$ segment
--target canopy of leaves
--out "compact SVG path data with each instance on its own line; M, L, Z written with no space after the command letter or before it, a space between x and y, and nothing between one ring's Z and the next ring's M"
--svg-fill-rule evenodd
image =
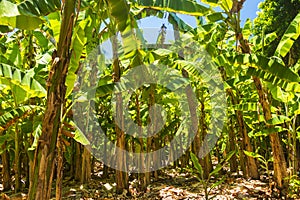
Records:
M298 14L300 10L300 0L266 0L258 5L261 10L258 14L258 17L254 21L255 26L254 27L254 32L257 34L262 34L263 30L267 34L275 31L278 35L278 39L271 44L266 47L266 52L270 56L274 55L274 52L281 38L287 29L290 24ZM299 60L299 51L296 50L300 48L300 43L299 38L296 43L295 43L291 52L293 60ZM284 61L287 63L287 60Z

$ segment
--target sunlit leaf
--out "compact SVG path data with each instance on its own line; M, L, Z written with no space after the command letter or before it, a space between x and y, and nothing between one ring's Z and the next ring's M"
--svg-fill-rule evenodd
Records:
M300 12L291 23L290 25L284 34L276 50L275 55L279 54L280 55L283 57L285 57L288 52L289 52L295 41L296 41L300 34Z
M277 115L273 117L271 118L273 119L268 120L267 123L271 125L276 125L291 121L292 120L288 117L281 115Z
M2 0L1 2L0 0L0 25L7 25L16 28L29 30L33 30L39 27L39 25L43 22L40 18L33 15L25 14L21 14L17 5L10 2L6 0Z
M176 12L178 13L191 15L198 16L202 16L210 10L206 7L195 2L196 1L186 0L178 0L174 1L170 0L135 0L136 4L137 2L138 7L146 8L150 8L160 10L164 10L170 12Z

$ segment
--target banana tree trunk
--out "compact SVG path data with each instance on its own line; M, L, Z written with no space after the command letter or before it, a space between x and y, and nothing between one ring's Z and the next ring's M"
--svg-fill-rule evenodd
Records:
M82 151L82 145L80 143L76 142L75 147L75 161L74 165L75 171L74 169L75 173L74 176L75 180L80 181L81 179L81 172L82 168L79 166L81 166L82 158L81 156L83 152Z
M139 167L137 168L141 169L145 169L144 154L144 141L142 137L142 124L140 112L140 108L139 93L136 93L136 101L137 123L139 127L139 134L140 136L139 141L140 149L139 154L140 152L140 158L138 159L139 163L138 162ZM145 176L145 173L138 173L139 187L139 191L141 192L145 192L147 188L147 184Z
M3 191L6 191L11 190L11 185L10 168L10 163L9 154L7 150L5 150L1 155L2 163L3 169L2 167L3 183ZM7 148L6 147L6 142L0 147L3 149ZM0 132L0 137L2 134L0 130Z
M205 143L204 140L206 133L205 121L204 104L202 104L202 107L200 121L199 123L200 127L198 127L197 110L197 101L192 98L193 94L193 92L192 88L189 84L185 89L186 96L189 97L188 100L189 109L191 118L192 126L190 131L195 132L196 134L194 140L192 144L192 150L195 155L197 155L197 156L200 161L200 165L201 163L204 173L204 178L208 178L209 174L210 173L212 169L212 165L210 155L209 153L203 157L200 153L201 146L203 145L204 149L208 148ZM188 72L184 69L182 69L182 76L185 78L189 78L189 76Z
M250 177L255 179L259 179L258 167L256 162L254 158L252 157L246 156L243 151L245 150L251 152L253 152L253 148L247 131L246 125L243 118L243 113L240 111L235 111L236 117L239 127L239 134L242 139L241 143L242 143L240 151L239 150L240 156L241 166L243 173L244 177ZM237 89L237 95L235 96L232 90L233 89L227 89L226 92L230 99L233 105L238 105L240 102L238 92L239 92ZM224 69L220 69L220 71L223 81L226 81L226 73ZM231 130L228 132L232 134Z
M128 190L129 185L128 180L128 175L126 171L127 167L127 165L126 154L121 151L126 149L126 144L124 129L123 105L122 94L118 93L117 95L116 93L116 116L121 122L121 127L119 127L116 123L115 127L116 135L117 140L116 145L119 149L116 149L116 165L117 169L116 172L116 193L119 194L123 193L124 190ZM119 81L121 76L120 71L120 65L118 57L118 46L117 37L113 35L112 39L113 55L113 64L114 82L118 82Z
M199 122L200 128L199 132L200 138L202 145L207 145L204 141L204 139L207 134L206 118L205 113L205 102L203 95L201 95L200 105L201 105L200 113L200 117ZM202 165L203 169L203 175L205 179L209 177L209 174L213 169L210 153L209 153L202 159L200 159L200 164ZM197 152L201 151L200 150L200 145L197 149ZM204 148L208 148L207 146Z
M273 161L274 169L274 175L276 183L279 188L283 188L285 187L287 183L288 182L283 179L288 176L287 171L286 161L284 156L282 147L280 141L280 139L277 132L270 134L271 145L273 154L274 162ZM268 100L268 95L266 91L264 90L261 82L259 78L255 76L252 77L252 78L259 96L259 101L262 106L264 117L266 121L270 120L272 118L271 113L271 106ZM231 23L235 25L231 27L235 30L236 37L238 42L239 42L242 52L242 53L249 54L251 53L251 49L246 39L244 39L241 28L239 23L240 21L240 13L238 10L237 16L234 23ZM268 124L267 127L271 127Z
M155 159L154 158L154 154L152 158L151 155L146 155L146 166L145 166L148 172L145 173L145 185L149 185L151 180L151 172L149 172L150 170L151 160ZM154 94L156 86L153 84L150 85L150 90L148 98L148 108L149 108L155 104L155 98ZM153 151L154 146L152 145L154 142L154 137L150 136L152 137L147 137L146 147L146 151L147 153L151 152L152 149ZM154 129L154 127L152 126L148 126L147 129L148 133L151 133ZM147 121L149 125L151 120L150 117L150 116L148 116ZM155 121L154 122L155 124Z
M57 170L56 185L56 199L61 199L62 197L62 191L63 173L63 143L61 139L61 134L59 133L57 141L57 151L56 160Z
M21 187L21 161L20 157L21 149L20 150L21 144L21 140L20 133L18 129L18 125L16 123L15 128L15 161L14 165L15 175L15 191L16 193L20 191Z
M153 139L152 145L151 147L153 151L154 151L152 161L153 159L153 165L157 170L156 169L153 173L155 180L157 180L158 179L159 169L157 169L157 166L159 162L160 162L159 157L160 156L156 150L159 149L159 139L160 141L159 133L157 133L153 136L152 137L152 141ZM149 86L151 87L149 97L149 107L155 105L155 96L156 86L154 85ZM151 120L153 124L153 126L149 129L152 129L151 132L158 129L156 128L158 121L158 120L156 115L155 114ZM155 108L154 106L153 111L153 113L156 113ZM150 122L150 117L149 120L148 118L149 122Z
M47 200L51 198L51 189L54 171L55 163L57 139L61 124L60 116L61 116L64 105L66 89L65 82L71 55L70 49L71 43L72 33L75 15L75 10L76 0L65 0L62 12L62 20L57 51L53 53L53 57L52 64L47 82L47 97L46 108L42 126L42 135L40 136L38 145L35 152L33 172L31 175L30 185L28 199Z
M283 188L286 184L286 180L285 182L283 178L287 177L287 171L286 162L280 142L280 138L279 137L277 132L270 134L271 145L273 153L274 163L273 161L274 167L274 174L276 183L279 188ZM231 26L235 33L237 45L238 48L238 43L241 48L242 53L247 54L251 54L251 49L248 42L244 37L242 33L242 30L240 26L240 11L245 1L241 1L239 7L231 10L228 16L228 21L230 21L227 25ZM262 106L263 110L264 118L266 121L271 119L271 108L270 104L268 100L268 94L264 90L261 83L260 78L253 76L252 78L259 96L259 101ZM269 125L266 126L270 127Z
M229 152L234 151L238 150L237 149L235 132L234 131L232 119L230 119L230 121L228 125L228 137L229 135L228 142L227 151ZM237 157L235 153L229 161L230 167L230 172L238 172L238 166Z
M274 169L274 175L276 183L279 188L283 188L286 184L286 181L283 179L288 176L287 171L286 162L278 133L274 133L270 134L271 145L272 149L274 162L273 161ZM267 96L267 94L263 89L260 79L257 77L253 77L253 80L255 85L258 92L260 104L262 105L265 120L267 121L271 119L272 118L271 114L270 105Z
M245 122L244 121L243 116L241 111L237 111L237 115L239 126L240 124L240 129L241 135L243 139L243 144L244 150L251 152L253 152L253 148L251 142L250 143L250 138L247 131ZM246 156L247 163L246 168L246 175L252 178L259 179L258 168L254 158L252 157Z
M205 155L205 157L200 159L199 154L201 146L202 145L207 145L203 142L206 135L205 118L204 107L204 103L200 105L202 105L201 115L199 125L201 124L201 127L198 127L197 116L197 111L196 102L194 102L192 98L188 98L188 100L189 108L192 119L192 131L197 131L195 137L195 138L192 144L192 150L195 155L197 155L200 160L200 164L201 164L204 171L204 178L208 178L209 174L212 170L213 168L210 154ZM173 26L175 31L174 32L174 37L176 41L179 41L180 39L179 29L178 24L174 22ZM186 96L188 97L192 97L193 92L192 88L189 85L185 90ZM187 71L183 69L182 72L183 77L188 78L189 78L189 75ZM184 52L181 52L181 56L183 56L182 53Z
M89 151L87 147L84 147L82 155L81 170L81 176L80 181L81 179L81 183L88 183L90 181L91 177L91 171L92 173L91 165L92 167L91 160L91 156L92 156L90 151Z

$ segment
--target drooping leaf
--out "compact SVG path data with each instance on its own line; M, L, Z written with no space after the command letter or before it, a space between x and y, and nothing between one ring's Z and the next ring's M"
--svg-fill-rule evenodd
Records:
M129 6L125 0L110 0L108 2L110 9L111 15L116 19L118 26L119 31L123 32L126 28L128 19L129 10Z
M56 45L56 43L59 39L60 31L60 13L58 12L54 12L50 14L47 17L47 19L49 23L51 29L53 33L53 37L52 42L53 43Z
M61 1L59 0L24 0L26 1L22 1L19 5L18 3L18 10L24 15L45 16L52 12L54 12L61 9Z
M257 35L251 38L250 39L250 43L254 46L251 46L252 51L255 52L256 52L262 49L264 47L262 46L267 46L271 43L276 39L278 38L276 32L271 32L273 33L270 33L264 36L264 40L262 42L262 39L259 35L258 37Z
M284 80L291 82L299 82L300 80L299 76L296 74L291 70L275 60L276 59L270 59L266 57L252 54L253 55L246 54L244 55L239 55L234 59L237 63L246 65L251 66L251 65L261 69Z
M30 71L26 71L24 72L16 68L6 64L0 64L0 83L1 83L8 86L11 90L16 92L17 95L16 98L22 98L17 102L21 102L27 98L38 97L42 97L46 96L46 91L44 87L36 80L33 78Z
M276 50L275 55L280 55L283 57L287 56L286 55L290 50L294 43L298 38L300 34L300 12L294 19L291 23L286 31L283 36Z
M135 0L136 4L137 2L137 7L146 8L150 8L158 10L164 10L169 12L173 12L190 15L197 16L202 16L206 14L210 9L193 1L189 0L178 0L174 1L170 0Z
M48 40L46 36L44 36L42 32L38 31L34 31L33 34L35 38L36 38L38 43L40 46L41 47L45 49L48 47L49 40Z
M252 30L251 32L252 24L252 23L250 19L248 18L246 21L245 25L244 23L244 28L242 29L242 33L244 37L244 38L248 40L249 36L250 37Z
M43 22L39 17L32 15L34 14L23 13L20 11L18 6L6 0L2 0L1 2L0 0L0 25L4 25L9 26L16 28L29 30L33 30L39 27L39 25Z
M7 49L6 54L6 58L12 63L13 63L14 66L21 66L23 64L22 61L21 51L19 47L19 45L13 44L11 46L10 44L8 48Z
M16 28L27 30L33 30L39 27L44 21L39 17L44 16L61 9L61 0L27 0L23 1L19 4L15 4L10 2L11 1L3 0L0 3L0 25L10 26Z
M210 23L211 22L216 22L222 20L224 20L225 19L222 13L220 12L216 12L211 14L210 14L206 16Z
M0 117L0 131L7 129L9 127L14 124L21 118L22 118L26 117L29 113L34 111L35 107L36 106L21 106L19 107L6 110L5 111Z
M67 85L66 97L68 97L71 93L73 89L76 78L76 76L75 72L76 72L78 68L80 63L80 59L87 41L84 30L86 25L88 22L88 20L83 20L85 21L81 21L74 32L75 32L73 35L72 50L73 49L69 66L67 78L66 76L66 87Z
M277 115L271 118L271 119L266 122L271 125L276 125L291 121L292 120L288 117L281 115Z
M298 91L300 88L299 84L300 80L300 77L290 69L286 67L282 64L277 61L273 58L268 58L260 55L250 54L241 54L232 56L231 54L224 54L216 57L216 63L220 66L225 66L229 64L233 65L235 64L248 66L247 74L253 76L257 76L282 88L288 91Z
M77 128L75 131L75 134L74 139L78 142L83 145L89 145L90 143L90 142L86 137L83 132L79 131L81 130Z
M252 76L256 76L263 79L263 80L267 81L275 86L277 86L289 92L300 92L300 84L297 82L290 82L282 79L278 77L260 69L252 68L254 67L249 67L247 71L247 75ZM269 88L272 89L273 87Z
M184 32L191 31L194 29L184 21L174 13L169 13L168 19L169 23L170 23L174 26L178 28L178 30L173 30L176 31L180 31Z
M283 91L280 87L272 85L273 84L267 84L267 86L270 90L273 98L277 100L282 102L287 103L293 99L295 95L295 93L290 91ZM299 86L300 88L300 83Z

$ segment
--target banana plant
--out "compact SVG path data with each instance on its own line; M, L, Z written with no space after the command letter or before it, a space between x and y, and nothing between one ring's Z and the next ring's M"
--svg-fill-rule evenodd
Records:
M258 162L261 162L263 169L265 169L268 177L269 185L271 182L271 180L269 166L269 162L273 162L273 157L271 157L267 160L261 155L260 155L257 153L245 151L243 152L248 156L256 158L260 161Z
M300 12L291 23L281 39L280 43L279 43L275 52L275 56L280 56L285 57L290 50L294 43L298 38L300 34L300 30L299 26L300 22Z
M96 92L97 115L106 122L101 122L108 138L122 145L124 149L139 152L143 152L160 148L172 139L180 129L180 117L168 113L178 113L178 103L173 95L160 86L141 87L133 94L129 105L131 117L138 124L149 124L149 105L160 103L167 111L165 128L158 133L159 137L147 139L138 139L122 134L113 123L113 119L110 115L111 99L117 80L131 69L142 64L160 63L174 69L185 71L189 74L192 88L199 94L206 94L209 90L202 85L203 80L211 80L209 76L198 72L191 62L182 59L178 53L178 49L163 49L151 50L141 49L142 39L136 39L138 25L136 20L152 15L161 16L168 11L168 20L180 33L194 41L208 52L213 62L223 75L225 88L228 92L229 116L236 119L243 131L243 140L254 141L254 145L265 145L264 151L270 147L265 141L270 136L273 143L277 137L275 132L292 142L294 148L299 135L299 130L296 126L296 120L299 113L298 101L300 88L298 75L299 65L286 67L282 61L299 35L299 14L287 30L278 47L275 56L269 58L264 55L264 47L276 39L275 33L255 37L251 33L251 21L247 20L243 28L239 26L240 10L244 1L226 0L205 0L200 4L195 1L185 0L172 1L136 0L89 1L27 0L17 3L13 1L1 0L0 5L0 51L4 53L0 55L0 100L6 103L1 103L0 118L0 144L14 145L17 149L22 141L11 142L19 135L34 137L34 139L23 146L36 151L35 163L29 193L29 199L50 199L51 179L53 175L53 159L58 158L56 199L61 199L62 162L64 145L69 153L64 153L68 163L72 163L71 155L76 152L72 147L74 139L82 145L90 145L83 131L72 122L67 116L73 105L71 95L77 82L76 76L87 57L101 43L120 33L123 43L120 55L113 57L118 61L105 66L105 74L101 76ZM205 127L210 119L207 114L211 113L210 101L201 97L203 115L201 128ZM117 172L117 190L121 191L128 188L128 174ZM181 20L177 13L195 16L199 25L194 29ZM203 179L203 170L194 156L190 156L200 175L200 180L205 184L206 198L209 194L208 182ZM261 159L261 157L252 154L252 149L240 149L239 156L242 164L242 154ZM150 173L138 177L145 190L150 181ZM41 111L34 124L30 124L36 108ZM187 80L183 78L171 83L175 88ZM218 165L207 177L213 177L222 168ZM211 9L219 5L224 12L218 12ZM47 95L46 110L40 108ZM259 93L253 93L253 81ZM115 56L119 53L118 45L115 45ZM84 158L90 159L92 155L84 153ZM64 131L67 121L70 132ZM90 166L87 162L83 161L81 166ZM267 96L270 103L266 104L264 97ZM58 94L61 99L51 100ZM223 139L217 145L224 146ZM45 112L44 122L40 117ZM254 158L246 164L253 164ZM150 143L154 141L155 149ZM181 144L185 141L175 141ZM258 102L264 105L263 109ZM281 134L287 132L288 136ZM59 107L55 107L58 101ZM119 165L125 164L119 161ZM236 121L231 119L231 123ZM47 161L47 166L43 165Z
M52 12L61 9L61 1L57 0L43 1L44 0L38 1L30 0L22 1L21 3L17 4L11 2L6 0L0 2L1 11L0 9L0 24L4 26L10 26L14 28L17 28L25 30L33 30L40 27L44 20L40 16L45 16Z
M191 158L192 162L198 173L198 177L197 177L200 183L204 186L205 198L207 200L212 199L216 196L209 197L211 190L220 185L225 181L225 176L222 177L221 180L218 181L210 185L210 183L209 182L212 177L216 177L218 174L220 172L230 159L236 152L234 150L227 155L225 159L224 159L217 165L213 171L209 173L209 175L207 179L204 179L203 173L203 169L199 162L199 161L196 155L192 153L190 153Z
M27 106L29 102L35 99L39 102L42 102L42 98L46 96L46 91L42 83L38 81L40 77L33 71L37 68L27 69L20 69L21 65L26 57L21 54L17 49L18 46L13 39L11 42L8 42L8 48L6 51L8 59L7 59L2 62L0 60L0 84L5 88L1 91L6 103L10 102L10 104L3 104L3 109L9 113L5 113L1 117L3 130L5 134L0 134L2 138L6 138L7 140L3 139L2 147L6 150L12 135L14 140L14 145L12 145L12 149L14 149L14 158L16 178L15 181L15 188L17 192L21 189L21 163L25 161L20 159L21 153L21 148L30 146L29 142L22 139L27 137L28 132L24 132L19 128L25 126L34 113L32 110L35 105ZM7 158L7 151L4 151L2 157ZM28 61L29 65L34 65L32 61ZM20 43L24 47L24 40ZM9 118L14 115L14 120ZM30 57L30 52L26 56ZM27 112L22 112L26 108ZM28 158L28 154L24 157ZM27 173L25 177L29 177ZM15 58L15 63L13 58ZM26 184L28 184L27 180Z
M227 0L219 2L221 7L226 15L227 19L221 20L220 24L225 21L225 24L223 23L227 29L232 31L232 37L234 37L238 46L236 46L236 51L242 51L243 55L237 55L230 59L224 58L225 62L235 63L239 66L247 66L247 72L249 76L252 76L259 95L259 100L263 106L263 111L266 117L266 121L270 120L271 118L270 104L263 98L265 94L262 88L262 84L259 78L262 78L287 90L298 92L299 83L299 77L290 70L279 63L274 59L269 60L268 58L256 55L250 55L251 47L245 37L249 36L249 30L247 33L247 28L243 31L239 24L240 14L244 1L235 1ZM145 6L156 9L174 11L182 14L182 8L173 7L172 3L168 2L163 3L161 2L147 1L146 3L137 1L142 7ZM275 153L274 161L279 159L282 160L283 156L282 151L277 149L273 144L275 142L276 144L280 142L277 134L271 134L270 137L273 142L271 144ZM282 184L281 180L284 178L285 174L277 164L275 167L277 171L276 176L278 184L281 188ZM185 9L189 14L194 15L193 11L197 8L190 6ZM214 45L208 47L212 48L211 55L217 50ZM207 1L208 4L215 6L216 1ZM157 8L157 4L161 3L161 8ZM218 63L226 66L226 63ZM280 72L273 70L276 68ZM203 12L198 14L203 14Z

